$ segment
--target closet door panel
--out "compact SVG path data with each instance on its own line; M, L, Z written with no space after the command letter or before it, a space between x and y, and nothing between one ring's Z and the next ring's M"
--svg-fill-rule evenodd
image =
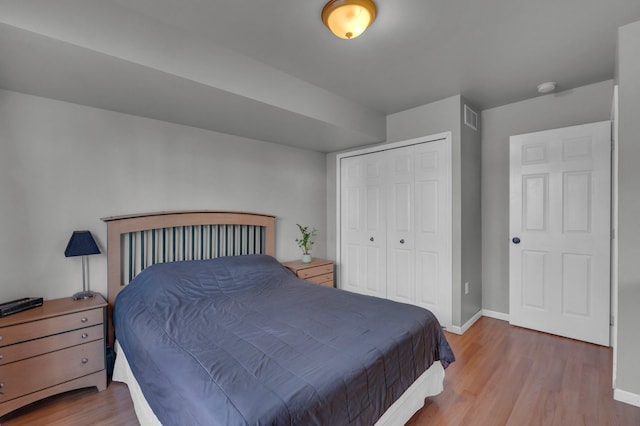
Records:
M377 174L367 179L365 190L365 200L366 204L365 215L365 231L362 237L365 259L362 267L365 272L366 278L364 284L366 294L382 297L386 297L386 280L385 282L386 270L385 233L384 226L381 222L384 217L383 207L384 203L383 187ZM367 163L378 163L376 158L367 161Z
M431 309L440 303L439 284L440 280L439 259L438 251L439 247L438 235L439 227L439 203L440 184L436 176L432 176L425 169L416 182L416 189L417 209L416 214L417 230L416 234L417 248L416 285L417 289L416 304Z
M385 260L386 252L386 214L385 207L386 203L385 186L387 168L382 155L378 154L373 154L362 157L365 173L364 179L366 208L365 213L364 233L360 242L365 248L365 262L363 266L366 277L364 285L367 294L380 297L387 297L386 274L387 264Z
M340 285L343 289L359 293L382 297L386 297L386 239L384 201L384 165L379 155L370 155L341 159L341 218L341 237L343 241L343 260L341 264Z
M389 185L388 201L387 209L388 213L387 232L387 294L390 299L407 303L415 303L415 295L414 210L415 206L414 183L414 146L410 146L387 151L391 168L388 179Z
M415 146L415 185L416 189L415 230L415 248L417 261L416 274L416 304L432 311L443 326L450 325L452 305L451 286L451 219L449 178L450 174L450 148L444 140Z
M412 250L402 249L397 248L393 251L389 266L389 273L392 274L389 281L391 286L388 293L390 299L405 303L414 304L415 298L415 287L413 283L415 282L414 266L414 254Z
M362 246L359 242L364 220L364 210L362 204L364 202L363 163L356 157L342 160L341 169L342 188L341 193L341 237L343 241L343 260L341 264L341 287L354 292L364 293L363 285L364 281L363 260Z
M441 297L439 293L440 290L438 284L440 280L439 261L439 253L435 252L420 251L416 255L417 259L416 266L416 282L421 285L416 285L416 304L423 306L427 305L432 306L437 305Z

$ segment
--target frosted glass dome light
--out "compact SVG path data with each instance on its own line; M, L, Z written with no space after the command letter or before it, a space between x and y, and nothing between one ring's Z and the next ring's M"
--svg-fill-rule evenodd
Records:
M376 6L372 0L330 0L324 7L322 11L322 22L338 37L344 39L352 39L361 35L374 20L376 16Z

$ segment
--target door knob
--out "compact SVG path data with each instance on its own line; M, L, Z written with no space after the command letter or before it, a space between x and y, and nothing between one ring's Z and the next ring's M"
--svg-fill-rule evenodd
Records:
M515 236L512 240L513 243L515 244L519 244L521 242L520 238L516 237Z
M404 238L403 240L402 238L400 241L400 244L404 244L405 242Z
M374 241L374 237L370 237L370 241L373 242Z

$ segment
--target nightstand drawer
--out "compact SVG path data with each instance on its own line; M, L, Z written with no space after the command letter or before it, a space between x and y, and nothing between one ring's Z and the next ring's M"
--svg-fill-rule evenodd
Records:
M333 274L333 264L325 264L327 265L322 265L315 267L303 269L298 271L297 274L298 278L307 279L311 277L317 276L330 273Z
M89 310L31 322L2 328L0 331L0 347L22 342L38 338L68 331L100 324L104 321L102 308Z
M69 332L37 339L0 348L0 365L6 364L46 353L89 342L102 339L104 338L104 325L98 325Z
M310 277L306 279L308 281L314 283L331 287L333 287L334 283L334 275L333 273L329 273L327 274L326 274Z
M99 371L104 369L104 339L30 358L0 367L0 403L49 387L83 376Z

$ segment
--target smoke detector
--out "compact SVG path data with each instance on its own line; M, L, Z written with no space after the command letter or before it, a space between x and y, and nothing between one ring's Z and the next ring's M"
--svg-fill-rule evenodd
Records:
M538 85L537 88L538 93L544 94L552 92L556 89L558 83L554 82L545 82Z

